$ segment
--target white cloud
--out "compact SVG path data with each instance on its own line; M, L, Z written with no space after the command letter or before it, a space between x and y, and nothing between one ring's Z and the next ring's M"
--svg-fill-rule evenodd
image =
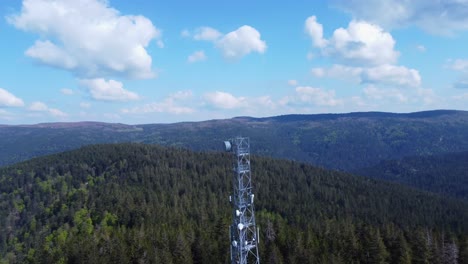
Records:
M388 99L395 100L400 103L405 103L409 101L408 97L403 94L400 90L396 89L380 89L372 85L370 85L363 90L367 98L373 100L383 100Z
M377 65L397 63L396 62L400 53L394 50L395 41L391 35L378 26L364 21L356 21L352 20L349 24L347 29L341 28L335 30L331 39L330 40L330 44L324 51L325 53L335 57L339 60L352 64L373 66Z
M31 104L28 109L31 111L36 112L46 112L52 116L60 118L64 118L68 116L67 114L58 109L53 108L49 108L45 103L38 101L32 103Z
M408 68L403 66L389 65L389 64L366 68L362 67L353 67L336 64L329 68L312 68L311 73L316 77L328 77L358 83L377 83L385 85L393 86L416 87L420 86L421 82L421 78L419 73L417 70Z
M170 95L161 102L156 102L136 107L129 109L122 109L121 112L125 114L150 113L159 113L182 114L189 114L195 112L193 108L186 106L188 99L192 98L193 95L191 91L179 91Z
M418 95L419 99L422 99L423 103L427 105L430 104L432 104L436 102L442 101L442 98L439 97L435 95L434 91L431 89L427 89L421 88L419 87L416 92L417 92L417 97Z
M27 49L25 52L26 55L41 62L42 63L47 64L54 67L62 68L67 70L71 70L77 67L78 62L70 55L66 51L59 47L54 44L48 40L44 41L40 40L37 40L34 45Z
M335 91L333 90L328 91L323 89L307 86L300 86L295 88L295 96L289 96L282 99L279 102L280 105L287 105L291 106L300 105L323 106L331 107L340 105L343 103L341 99L336 99Z
M456 71L463 72L468 72L468 59L457 59L455 60L449 60L448 63L448 68L449 68Z
M416 0L409 1L407 0L370 0L366 1L354 0L335 0L335 5L349 12L357 19L363 19L383 26L388 29L403 27L414 25L430 33L447 35L459 31L463 31L468 29L468 1L464 0L450 0L438 1Z
M319 106L335 106L342 103L341 102L341 101L336 99L335 96L335 92L334 90L326 91L322 89L313 87L305 86L301 86L296 88L296 94L301 102L312 103Z
M276 106L276 104L270 96L266 95L267 96L262 96L254 99L254 104L259 106L263 109L261 110L270 109L274 109Z
M37 101L32 103L31 103L30 107L28 109L32 111L47 111L48 109L47 105L46 104L42 102Z
M314 45L320 48L323 56L331 58L340 63L328 68L318 67L312 68L311 73L316 77L325 77L334 78L351 81L359 83L375 83L393 86L417 87L421 85L421 76L417 70L397 65L397 61L400 53L394 49L395 45L395 41L391 35L378 26L364 21L351 20L347 28L339 28L334 31L332 37L328 40L320 41L321 36L321 30L316 29L313 39L316 42L318 38L320 45ZM306 23L311 24L316 28L321 28L321 26L316 20L315 16L307 18Z
M195 40L214 41L220 38L223 35L219 31L213 28L209 27L201 27L196 29L194 34L193 37ZM190 32L185 32L188 33Z
M288 80L288 85L293 86L297 86L298 83L297 80L293 80L292 78L292 80Z
M73 95L74 93L72 89L64 88L60 90L62 94L67 95Z
M312 39L314 46L321 48L326 46L327 44L327 40L323 38L323 26L319 23L317 21L316 16L312 16L308 18L307 17L305 24L305 30L306 32Z
M0 88L0 107L19 107L24 106L24 104L23 100L17 97L8 91L4 89Z
M363 68L359 67L355 67L347 66L339 64L335 64L328 68L319 67L315 68L312 68L311 72L314 76L318 78L325 77L333 78L357 83L361 82L361 78L360 77L363 71Z
M108 1L98 0L85 0L81 1L69 0L58 1L38 0L23 0L21 13L7 17L8 22L12 24L17 28L26 31L36 33L41 36L24 54L39 62L50 66L69 70L81 77L94 77L116 75L135 78L151 78L155 76L152 70L152 57L145 51L150 42L155 39L160 42L158 46L162 46L161 35L160 31L154 26L150 20L143 16L121 15L119 11L109 6Z
M201 51L196 51L190 55L188 56L187 61L190 63L192 63L206 60L207 57L206 56L203 50L199 50Z
M193 39L213 42L216 48L220 50L225 58L230 59L238 59L253 52L257 52L263 54L267 48L266 42L262 40L259 32L254 28L248 25L244 25L233 31L226 34L224 34L213 28L209 27L202 27L198 28L192 33L187 30L182 31L181 35L185 37L193 36Z
M67 114L57 109L51 108L48 109L49 114L51 114L53 116L61 118L64 118L68 116Z
M316 77L321 78L319 77L324 77L326 73L324 68L318 67L314 68L312 68L311 71L312 75L314 75Z
M102 78L97 78L95 79L84 79L80 80L80 84L88 89L93 99L107 101L129 101L136 100L140 99L139 95L133 92L127 90L123 88L123 83L113 80L106 80Z
M222 51L224 57L230 59L237 59L246 55L252 52L257 52L262 54L266 51L267 47L265 41L261 40L261 36L259 32L254 28L250 26L244 25L236 30L226 34L220 39L216 42L216 46Z
M382 65L375 67L369 68L364 70L361 77L363 82L378 82L386 84L403 86L418 87L421 83L421 78L418 71L414 69L409 69L403 66L387 65Z
M323 34L322 25L318 23L315 16L311 16L306 21L306 28L310 28L308 31L312 38L314 45L322 50L322 55L333 58L345 64L375 66L385 64L395 64L400 53L394 50L395 42L390 33L386 32L377 25L362 21L353 20L349 23L347 28L339 28L334 31L332 37L328 40L323 38Z
M236 97L229 93L219 91L215 91L217 92L206 93L204 97L208 104L216 108L221 109L234 109L247 107L248 105L247 99L244 97Z

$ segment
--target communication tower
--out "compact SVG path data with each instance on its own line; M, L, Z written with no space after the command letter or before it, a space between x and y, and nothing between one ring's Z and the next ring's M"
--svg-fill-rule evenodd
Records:
M259 236L255 221L254 206L254 198L251 175L250 164L250 145L249 138L243 137L238 137L224 142L227 153L231 151L234 155L233 195L228 198L233 206L233 221L230 227L230 240L231 264L245 264L250 263L259 264L260 260L258 252Z

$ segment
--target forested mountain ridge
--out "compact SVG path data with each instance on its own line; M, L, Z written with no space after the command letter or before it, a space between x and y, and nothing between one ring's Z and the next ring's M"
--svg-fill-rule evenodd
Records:
M397 182L420 189L441 194L445 196L449 196L463 199L468 202L468 151L461 152L442 154L427 156L421 156L407 157L396 160L383 161L373 167L360 169L355 171L358 174L374 178Z
M195 153L184 149L134 144L91 145L74 151L43 157L0 169L0 254L6 263L228 263L229 253L228 226L231 220L231 211L227 198L231 191L231 155L219 153ZM468 263L468 203L445 198L397 185L322 169L292 161L278 160L254 156L252 162L258 224L261 228L260 251L263 263L449 263Z
M451 152L468 151L468 112L464 111L439 110L404 114L374 112L341 114L289 115L263 118L241 117L231 119L167 124L127 125L90 122L41 124L30 126L0 126L0 165L11 164L34 157L74 149L85 145L101 143L135 142L184 147L193 150L219 150L218 143L234 135L248 135L256 145L255 154L301 161L328 168L348 171L375 165L382 160L397 159L407 156L429 155Z

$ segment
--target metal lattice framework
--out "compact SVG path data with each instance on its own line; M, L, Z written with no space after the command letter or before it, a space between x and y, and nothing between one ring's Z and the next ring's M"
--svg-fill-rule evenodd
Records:
M243 264L252 263L259 264L260 260L258 252L258 230L256 227L254 209L254 198L250 166L250 145L249 138L243 137L236 138L225 142L226 150L231 152L235 155L233 185L233 194L230 198L230 201L233 206L233 222L230 228L231 252L231 264Z

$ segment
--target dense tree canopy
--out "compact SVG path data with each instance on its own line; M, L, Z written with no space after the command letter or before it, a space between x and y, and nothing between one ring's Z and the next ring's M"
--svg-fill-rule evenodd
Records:
M0 254L4 263L229 263L228 229L231 213L228 198L231 191L231 155L215 153L196 153L183 149L135 144L92 145L70 152L35 159L0 169ZM393 184L322 169L299 163L255 156L251 159L256 197L257 223L260 227L260 252L263 263L468 263L468 204Z
M137 142L182 147L198 151L220 150L220 142L235 135L249 135L256 147L252 149L254 154L299 161L328 168L347 171L374 165L383 160L398 159L407 156L429 155L449 152L468 151L468 111L444 111L440 110L405 114L383 113L375 112L342 114L290 115L262 118L239 117L231 119L169 124L128 125L85 122L81 123L63 123L41 124L33 126L0 126L0 166L26 160L33 157L75 149L81 146L100 143Z
M376 165L369 168L357 169L356 173L371 177L395 182L436 193L446 196L459 198L468 201L468 151L442 154L437 155L408 157L396 160L383 161Z

